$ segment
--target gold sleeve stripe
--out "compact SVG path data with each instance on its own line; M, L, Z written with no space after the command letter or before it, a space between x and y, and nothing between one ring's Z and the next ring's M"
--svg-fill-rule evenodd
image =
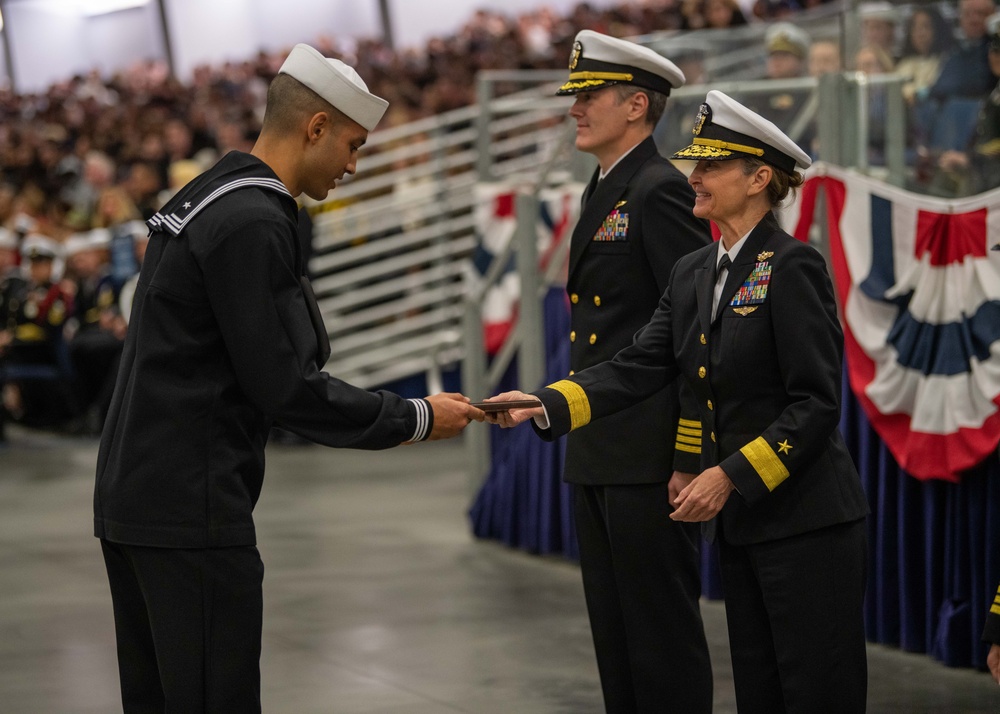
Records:
M702 435L701 423L699 421L687 420L682 418L678 420L678 426L675 444L675 450L701 455Z
M995 603L991 606L990 611L993 614L1000 615L1000 604Z
M589 423L591 419L591 411L589 401L585 392L578 384L568 380L562 380L547 386L562 394L567 401L569 410L572 431Z
M762 436L742 447L741 451L767 487L771 492L790 475L784 464Z

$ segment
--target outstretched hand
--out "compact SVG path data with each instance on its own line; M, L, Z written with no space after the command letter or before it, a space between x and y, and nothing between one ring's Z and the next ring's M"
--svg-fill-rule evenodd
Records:
M516 409L487 413L485 417L486 421L499 425L503 428L509 428L514 427L532 418L544 416L544 410L539 400L538 403L539 407ZM538 400L533 396L516 390L502 393L485 401L492 402L499 402L519 400Z
M461 433L467 425L473 421L483 422L485 416L482 411L470 405L469 398L459 393L440 393L426 398L432 407L434 420L432 430L427 440L437 440L451 438Z

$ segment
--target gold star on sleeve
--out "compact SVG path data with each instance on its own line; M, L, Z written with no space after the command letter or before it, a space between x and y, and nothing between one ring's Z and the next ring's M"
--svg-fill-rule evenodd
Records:
M778 452L783 453L790 456L790 451L793 447L788 443L787 439L778 443Z

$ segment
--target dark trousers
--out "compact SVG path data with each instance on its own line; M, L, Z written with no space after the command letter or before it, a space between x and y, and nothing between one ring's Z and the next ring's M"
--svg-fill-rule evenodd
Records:
M255 546L214 549L177 549L130 546L102 541L113 601L123 707L125 714L251 714L261 711L259 658L261 645L263 564Z
M700 583L696 527L670 521L667 483L616 486L575 486L575 517L580 548L581 570L606 709L609 714L665 713L697 714L711 711L713 690L711 666L699 607Z
M866 710L867 672L863 609L866 574L866 538L864 519L769 542L737 547L720 540L720 556L738 710L741 714L860 714Z

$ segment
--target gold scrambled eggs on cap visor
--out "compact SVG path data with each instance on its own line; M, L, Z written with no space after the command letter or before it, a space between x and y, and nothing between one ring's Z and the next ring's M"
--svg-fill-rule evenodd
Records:
M714 159L718 160L732 158L734 153L727 149L700 143L696 142L674 153L671 158L696 159Z
M588 91L625 82L633 81L633 75L628 73L608 72L575 72L570 74L569 80L559 87L556 94L570 94L582 91Z
M704 159L715 159L719 160L731 158L735 156L750 156L763 157L765 153L763 148L720 140L704 138L696 138L691 145L673 154L671 158Z

